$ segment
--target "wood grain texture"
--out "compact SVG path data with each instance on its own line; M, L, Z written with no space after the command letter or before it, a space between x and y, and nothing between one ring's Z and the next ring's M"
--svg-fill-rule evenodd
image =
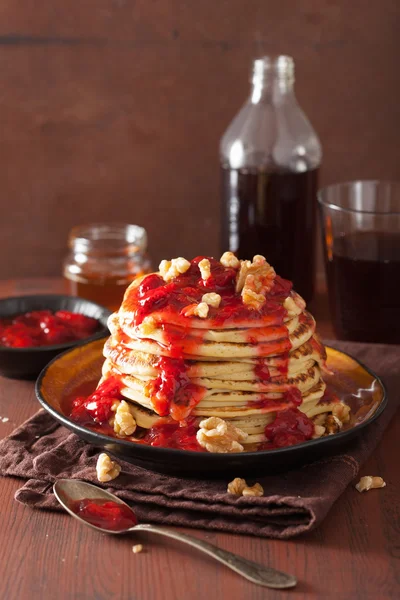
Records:
M289 592L277 592L252 585L216 563L179 544L144 535L120 538L102 535L80 525L67 515L33 510L16 503L12 496L23 482L7 478L0 479L0 598L6 600L143 600L201 600L205 598L225 600L260 600L266 598L274 600L313 600L328 598L344 600L394 599L400 596L400 485L398 474L400 419L397 413L375 453L362 469L361 474L381 475L387 483L386 488L359 495L351 485L334 506L323 524L314 532L285 542L194 530L186 531L245 557L296 574L300 584ZM32 383L0 379L0 415L10 420L0 424L0 438L8 434L38 409ZM59 280L0 282L0 296L59 290L61 285ZM330 327L325 311L326 303L316 300L320 330L328 332ZM144 552L134 555L131 546L139 542L144 545Z
M0 223L0 277L59 274L69 228L78 223L99 220L133 221L148 228L153 260L178 255L212 254L217 252L219 224L218 144L220 137L248 94L248 73L252 58L265 52L292 54L297 62L297 96L320 135L325 151L321 183L357 178L398 178L399 82L396 74L400 42L398 31L400 4L392 0L373 2L334 0L267 1L263 0L204 0L200 2L130 0L26 1L22 4L4 0L0 7L0 49L2 133L0 147L2 217Z

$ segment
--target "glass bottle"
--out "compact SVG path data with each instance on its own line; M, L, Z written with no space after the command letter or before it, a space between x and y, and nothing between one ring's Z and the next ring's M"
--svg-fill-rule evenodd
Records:
M67 283L68 293L77 296L96 302L114 311L119 309L126 287L138 276L151 271L151 264L146 253L147 243L147 235L145 229L136 225L124 224L99 224L80 225L70 231L68 243L70 251L64 262L63 272Z
M220 148L220 160L222 175L222 202L221 253L229 249L242 259L250 259L256 254L263 254L280 275L293 281L294 287L307 302L311 300L314 289L315 263L315 230L318 172L322 156L320 142L310 123L298 104L294 92L294 61L290 56L266 57L254 60L251 95L229 126L221 141Z

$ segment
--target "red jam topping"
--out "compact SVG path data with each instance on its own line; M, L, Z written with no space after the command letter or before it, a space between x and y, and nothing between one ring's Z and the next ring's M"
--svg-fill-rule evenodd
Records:
M278 413L274 421L265 427L265 434L269 441L262 445L262 449L268 449L284 447L298 444L307 440L311 439L314 433L314 423L303 413L297 408L291 408Z
M194 406L199 403L204 394L205 389L192 383L187 374L187 367L183 359L174 359L167 357L160 357L156 365L159 375L155 380L149 382L146 387L146 394L150 397L154 410L161 416L165 416L170 415L176 421L182 421L188 417Z
M70 342L87 338L91 335L99 328L99 324L97 320L83 315L64 310L57 311L53 314L50 310L39 310L0 320L0 345L13 348L23 348L54 345Z
M146 444L153 446L157 446L167 448L173 448L200 452L204 451L197 441L196 437L197 429L196 423L194 419L189 419L184 426L175 422L167 423L159 423L152 427L141 441Z
M206 281L202 279L198 263L206 257L201 256L192 260L190 268L171 282L167 284L157 273L146 276L141 283L124 304L124 310L132 314L134 325L139 325L145 317L155 312L162 311L161 321L168 324L168 315L174 314L176 318L181 316L181 322L183 326L188 323L188 319L182 316L182 310L192 303L200 303L203 295L208 292L216 292L223 298L218 309L210 307L208 318L215 327L221 327L227 321L244 319L258 320L264 317L267 323L282 325L285 313L283 302L292 289L292 283L276 276L273 287L267 296L267 300L260 311L251 310L242 302L242 298L235 290L235 281L237 273L236 269L224 267L220 262L213 258L209 258L211 271L211 275Z
M268 367L265 363L265 361L261 358L262 359L258 359L256 366L255 364L255 369L254 369L256 377L263 383L268 382L271 380L270 372Z
M74 501L70 501L69 505L72 511L89 523L95 526L108 530L115 531L120 531L137 525L137 518L131 509L123 504L112 501L106 501L95 498L85 498L85 499Z
M87 424L94 423L103 424L108 422L112 415L111 407L115 400L123 400L120 391L120 383L115 377L109 377L99 385L99 386L89 397L77 397L72 403L72 408L70 416L73 420L82 423Z
M262 399L255 401L250 401L246 404L250 407L264 409L263 412L285 411L290 408L297 408L302 402L302 398L301 393L298 389L294 387L290 387L284 394L282 399Z

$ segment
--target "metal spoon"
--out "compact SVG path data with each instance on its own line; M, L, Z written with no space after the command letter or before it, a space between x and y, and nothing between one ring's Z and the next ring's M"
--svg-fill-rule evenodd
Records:
M134 531L144 531L161 535L183 542L207 554L254 583L267 587L280 589L293 587L298 583L295 577L276 570L270 567L266 567L219 548L192 536L176 532L172 529L146 524L138 524L132 527L117 531L102 528L91 524L72 510L73 502L89 498L115 502L127 506L133 512L127 504L114 495L98 487L79 480L60 479L54 484L53 489L55 496L66 511L82 523L104 533L119 534Z

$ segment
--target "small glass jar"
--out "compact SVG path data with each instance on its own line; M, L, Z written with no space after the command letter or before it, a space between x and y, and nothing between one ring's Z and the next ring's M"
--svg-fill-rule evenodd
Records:
M136 277L151 271L151 263L146 253L147 243L147 235L144 228L129 224L110 224L97 223L75 227L70 231L68 243L70 251L64 262L63 273L66 280L69 294L94 301L114 311L119 309L126 288Z

